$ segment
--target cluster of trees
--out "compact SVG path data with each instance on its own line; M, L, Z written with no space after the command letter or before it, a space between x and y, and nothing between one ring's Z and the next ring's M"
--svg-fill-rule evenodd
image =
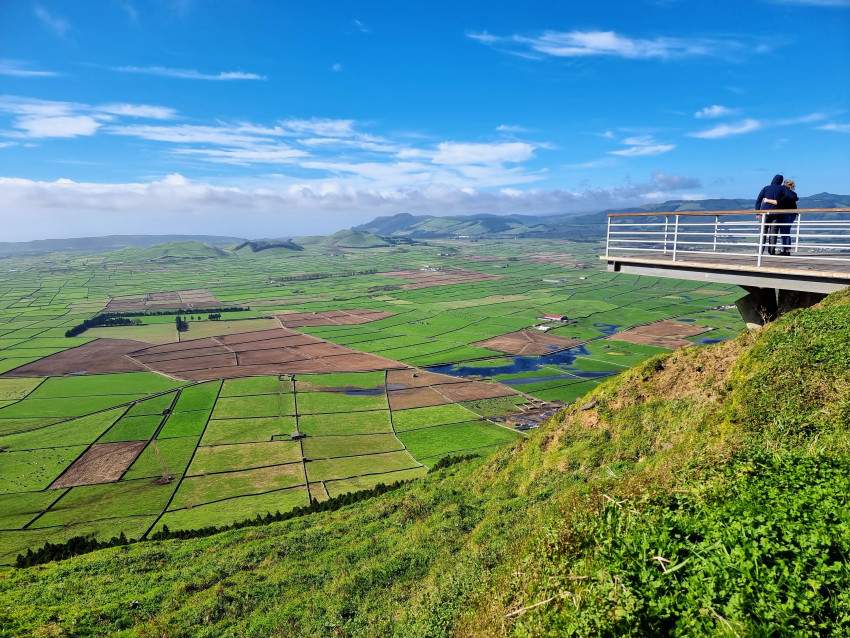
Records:
M128 318L116 315L100 314L90 319L86 319L82 323L72 327L65 332L65 337L74 337L80 334L90 328L97 327L120 326L126 326L133 325L141 322L137 319L134 321Z
M133 318L148 316L182 315L186 310L159 310L155 311L137 311L114 313L100 313L65 331L65 337L75 337L82 333L89 328L136 325L141 324L141 320ZM213 320L221 319L221 313L251 310L249 306L231 306L233 307L205 308L209 312L208 319Z
M97 541L93 535L72 537L66 542L57 544L46 542L44 546L34 552L31 548L24 554L18 554L16 561L16 567L21 568L45 563L55 560L63 560L81 554L104 548L125 545L136 541L128 540L123 531L118 536L106 541Z
M355 270L344 271L337 273L312 273L296 275L277 277L273 278L275 282L298 281L303 281L339 277L349 277L353 276L374 274L378 273L377 269L366 269L368 270L354 271Z
M185 539L203 537L230 530L288 520L318 512L337 510L345 506L372 498L400 488L410 481L397 481L389 485L380 483L373 488L337 496L322 502L313 501L309 506L298 507L283 513L261 515L228 525L207 527L189 530L170 530L167 526L163 526L162 530L151 535L149 540ZM46 542L44 546L35 551L28 549L26 554L19 554L16 560L16 567L28 567L56 560L60 560L101 549L138 542L134 539L128 540L123 532L119 536L103 541L97 541L93 535L73 537L64 543L55 543Z
M178 332L185 332L189 330L189 322L180 315L176 315L175 322L176 328Z
M203 537L230 530L253 526L265 525L274 522L283 521L319 512L335 511L345 506L367 500L398 489L411 481L397 481L389 485L381 483L372 488L355 492L350 492L333 497L321 502L313 500L310 505L296 507L284 513L278 511L273 514L268 513L264 516L259 514L255 517L224 526L210 526L198 529L182 530L170 530L167 526L163 526L162 530L150 536L150 540L185 539Z

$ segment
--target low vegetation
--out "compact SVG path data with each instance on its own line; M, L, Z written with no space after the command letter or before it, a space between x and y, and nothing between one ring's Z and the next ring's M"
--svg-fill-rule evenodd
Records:
M815 309L792 312L758 333L747 333L730 342L657 356L604 383L538 431L484 458L448 465L380 497L329 511L191 540L167 540L126 545L36 567L7 571L0 576L0 617L6 635L383 636L516 635L525 636L824 636L850 633L850 584L847 493L850 486L850 401L850 292L836 293Z

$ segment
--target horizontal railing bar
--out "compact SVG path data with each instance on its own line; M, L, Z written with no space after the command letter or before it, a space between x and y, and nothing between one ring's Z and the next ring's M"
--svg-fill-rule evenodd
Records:
M643 217L652 216L656 217L693 216L718 216L752 214L759 214L761 213L770 214L778 212L799 214L810 213L845 213L850 212L850 208L814 208L812 209L781 209L757 210L753 209L726 211L703 211L659 212L633 213L608 213L608 217Z
M692 251L681 248L676 249L678 253L691 254L695 254L731 256L754 257L754 253L727 252L719 253L711 251ZM808 254L804 256L796 256L791 258L791 264L795 260L803 259L821 261L827 261L850 262L850 256L845 258L839 257L816 256ZM664 250L660 248L650 249L645 249L630 247L616 248L618 247L611 247L610 250L623 250L649 252L664 254Z

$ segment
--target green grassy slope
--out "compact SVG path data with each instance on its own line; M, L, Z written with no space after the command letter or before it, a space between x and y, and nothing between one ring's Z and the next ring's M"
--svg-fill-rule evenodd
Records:
M603 384L540 431L485 458L440 470L395 492L333 512L186 541L151 542L106 550L57 563L0 574L0 631L3 635L386 636L512 635L529 636L846 636L850 630L850 514L847 501L850 485L850 291L834 295L816 309L793 312L761 331L720 344L660 355Z

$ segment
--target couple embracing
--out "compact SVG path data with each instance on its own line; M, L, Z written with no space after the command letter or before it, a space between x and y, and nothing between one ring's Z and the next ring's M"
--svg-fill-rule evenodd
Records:
M765 227L765 236L761 241L761 251L774 255L789 256L791 242L790 229L798 214L786 212L766 212ZM765 211L783 211L797 208L798 196L795 191L795 182L790 179L783 181L783 175L775 175L770 185L761 190L756 201L756 210ZM777 253L776 248L777 234L781 239L781 251ZM759 213L756 218L760 218Z

